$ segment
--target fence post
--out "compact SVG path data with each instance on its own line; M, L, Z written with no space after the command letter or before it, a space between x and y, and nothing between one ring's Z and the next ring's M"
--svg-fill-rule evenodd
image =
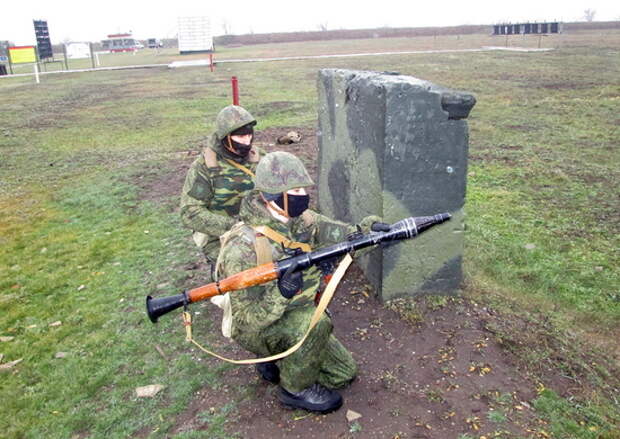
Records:
M233 105L239 105L239 96L238 81L236 76L233 76L231 81L232 85L233 103Z

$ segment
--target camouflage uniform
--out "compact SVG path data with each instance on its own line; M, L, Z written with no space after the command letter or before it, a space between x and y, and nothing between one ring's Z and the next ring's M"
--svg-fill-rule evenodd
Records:
M230 294L233 320L232 338L246 349L260 356L267 356L282 352L294 345L306 333L314 308L314 297L319 287L321 274L317 267L312 267L303 273L303 291L290 300L280 295L276 281ZM332 324L328 315L323 315L302 346L294 353L279 361L281 385L290 392L300 391L317 382L327 388L340 388L349 383L356 375L357 367L351 355L332 333ZM240 217L245 223L254 226L266 225L290 240L309 243L314 248L334 244L345 239L347 235L355 230L354 226L332 220L308 209L302 216L290 219L285 225L272 217L257 191L253 191L242 202ZM219 262L219 278L225 277L256 266L255 230L245 225L232 230L221 250ZM280 245L273 243L271 248L273 261L286 257ZM379 217L367 217L362 223L362 227L367 227Z
M244 125L255 122L254 118L246 111L239 107L228 106L218 114L216 131L209 140L204 152L191 164L183 186L180 205L180 213L183 224L194 232L194 239L210 262L215 262L219 249L219 236L236 223L235 217L238 213L243 195L253 187L252 177L229 162L235 162L253 172L258 161L259 151L255 146L246 159L235 155L222 146L222 140L229 134Z

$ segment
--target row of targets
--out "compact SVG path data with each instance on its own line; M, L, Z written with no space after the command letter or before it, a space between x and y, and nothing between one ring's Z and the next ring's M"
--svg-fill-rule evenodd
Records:
M561 32L561 27L559 22L546 22L544 23L529 23L507 24L498 24L493 26L493 35L531 34L556 34Z

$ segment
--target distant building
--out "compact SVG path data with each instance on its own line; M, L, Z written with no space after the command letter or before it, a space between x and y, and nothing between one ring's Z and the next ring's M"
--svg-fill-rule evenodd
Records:
M158 39L154 38L149 38L147 41L147 47L150 48L159 48L163 47L163 46L162 42Z
M6 40L0 40L0 56L5 57L9 56L8 55L8 48L12 46L13 45L10 41Z
M132 52L137 50L140 46L144 47L133 38L131 33L123 33L119 34L113 34L107 35L107 39L102 41L102 48L104 51L117 52Z

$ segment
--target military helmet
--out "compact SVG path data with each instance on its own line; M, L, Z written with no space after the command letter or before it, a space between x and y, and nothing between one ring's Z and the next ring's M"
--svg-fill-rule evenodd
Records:
M306 187L314 185L314 183L300 159L290 153L282 151L276 151L265 155L260 161L257 166L254 179L255 189L264 192L272 194L282 193L295 188Z
M221 110L216 117L216 135L220 141L221 140L234 131L248 124L256 125L256 120L249 112L240 106L230 105Z

